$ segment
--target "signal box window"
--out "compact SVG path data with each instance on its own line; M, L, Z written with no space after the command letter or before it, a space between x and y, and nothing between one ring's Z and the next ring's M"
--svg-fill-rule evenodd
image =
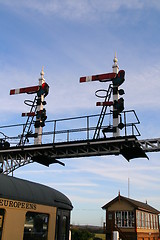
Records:
M48 238L48 228L49 216L48 214L38 213L28 212L26 215L25 223L24 228L24 233L23 240L47 240Z
M4 219L4 215L5 211L2 209L0 209L0 240L1 240L2 236L3 225Z
M134 212L132 211L116 211L115 214L115 224L119 227L123 227L121 228L128 227L134 227Z

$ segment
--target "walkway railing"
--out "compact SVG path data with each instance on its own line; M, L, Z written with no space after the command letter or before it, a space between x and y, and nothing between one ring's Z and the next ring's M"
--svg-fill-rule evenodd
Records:
M82 116L69 118L65 118L54 120L46 121L46 125L43 129L42 138L43 144L48 143L68 142L72 141L85 140L89 140L93 139L95 132L97 129L97 124L100 114L94 114L96 115ZM121 120L123 123L123 129L121 129L121 136L128 136L132 135L136 136L140 136L140 132L138 130L137 126L140 122L134 110L126 111L121 113ZM19 141L22 137L22 135L25 124L13 124L15 125L0 126L0 141L6 141L10 142L11 146L18 145ZM110 124L110 120L112 116L112 113L106 113L103 123L99 130L100 130L99 138L112 137L112 132L107 133L105 137L103 133L102 129L109 127L114 127ZM34 122L31 127L31 131L25 136L27 140L25 144L26 145L30 144L34 145L34 139L35 135L34 130Z

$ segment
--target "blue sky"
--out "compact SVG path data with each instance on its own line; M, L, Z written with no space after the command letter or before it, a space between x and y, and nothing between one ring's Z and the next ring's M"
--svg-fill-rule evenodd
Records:
M47 111L48 119L54 119L73 116L78 116L99 113L100 109L95 107L96 100L94 93L97 89L106 87L106 83L93 83L79 84L80 76L90 75L112 71L113 59L116 52L120 69L124 69L126 73L126 80L123 85L125 90L125 110L135 109L141 122L139 128L141 135L140 139L159 137L160 132L159 121L160 99L159 95L160 79L160 2L155 0L120 0L78 0L34 0L30 1L18 0L0 0L0 27L1 31L0 44L0 53L1 105L1 125L17 123L22 123L26 120L21 118L21 113L27 111L24 101L28 96L23 95L9 96L9 89L36 85L43 65L44 66L45 78L50 87L50 93L47 97ZM150 160L142 159L134 159L128 163L122 156L95 157L64 160L66 166L53 165L48 168L37 164L31 164L15 171L14 176L35 181L51 186L63 192L72 200L74 206L71 222L77 224L90 224L101 225L105 218L105 214L101 207L117 195L120 189L121 195L128 196L128 177L130 181L130 197L142 201L146 201L154 207L160 210L160 183L159 176L160 172L159 153L149 153Z

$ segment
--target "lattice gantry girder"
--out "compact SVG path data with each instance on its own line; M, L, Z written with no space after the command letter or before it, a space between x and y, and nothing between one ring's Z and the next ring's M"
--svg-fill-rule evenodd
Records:
M153 139L149 139L139 140L139 142L141 146L145 152L159 152L160 150L160 138L155 138Z
M51 144L47 144L27 146L23 146L11 147L7 149L0 150L0 156L1 162L3 166L3 173L8 174L16 169L29 163L32 163L35 156L36 156L38 160L38 156L41 157L45 156L54 159L64 159L84 157L93 156L113 155L117 155L122 154L123 156L122 150L131 148L140 147L139 143L135 136L128 136L130 137L107 138L91 140L84 140L80 141L66 142ZM47 164L45 162L45 157L43 163L41 160L41 164L48 165L51 163L54 163L54 161Z

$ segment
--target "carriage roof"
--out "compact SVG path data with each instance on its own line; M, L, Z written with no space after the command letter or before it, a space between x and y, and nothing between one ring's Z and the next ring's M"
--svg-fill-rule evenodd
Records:
M42 185L43 184L35 183L30 181L19 179L14 177L8 176L1 174L0 177L0 198L22 201L28 202L45 205L58 207L59 208L71 210L73 208L71 202L65 195L58 191L50 187Z

